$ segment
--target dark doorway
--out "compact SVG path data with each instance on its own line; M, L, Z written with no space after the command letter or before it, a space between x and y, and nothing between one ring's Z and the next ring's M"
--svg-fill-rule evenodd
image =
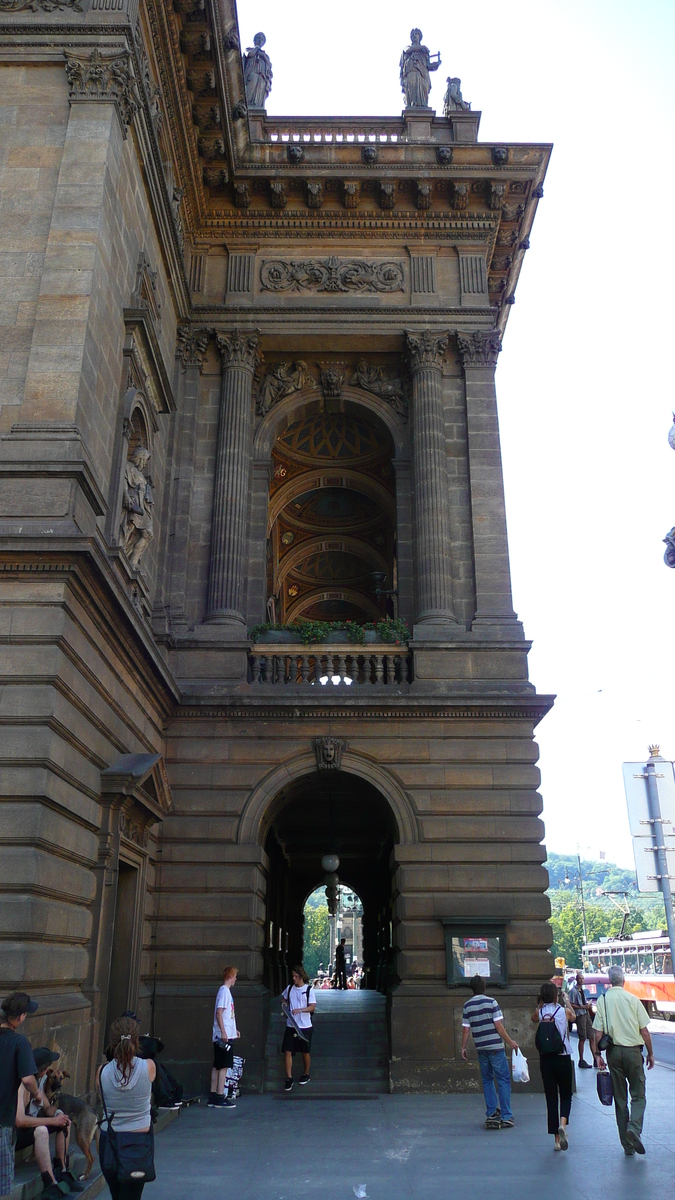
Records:
M391 938L393 922L390 855L398 834L392 811L381 793L367 781L342 771L317 771L284 788L270 807L265 845L270 865L267 899L266 985L277 995L288 982L293 965L302 961L304 934L304 910L307 896L325 883L321 860L326 853L339 855L338 880L357 895L363 904L362 953L366 988L385 992L397 978Z
M112 1022L134 1003L135 998L130 995L133 971L134 949L134 940L138 878L138 869L132 865L120 860L113 935L110 978L106 1022L106 1037Z

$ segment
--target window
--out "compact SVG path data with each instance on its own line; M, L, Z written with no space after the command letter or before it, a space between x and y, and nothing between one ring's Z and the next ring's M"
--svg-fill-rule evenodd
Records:
M469 979L476 975L480 975L493 986L507 986L506 945L506 932L504 923L487 922L472 924L448 920L443 922L445 931L447 983L449 987L467 986Z

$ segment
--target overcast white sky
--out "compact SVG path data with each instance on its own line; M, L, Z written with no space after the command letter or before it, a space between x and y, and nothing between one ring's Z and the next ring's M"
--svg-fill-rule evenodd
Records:
M497 376L515 605L533 643L529 671L539 691L557 693L556 706L538 729L548 847L559 852L576 850L632 865L620 763L646 758L648 741L658 741L666 757L675 757L675 573L664 566L662 537L675 522L675 456L666 441L675 402L673 296L675 288L672 211L675 195L675 3L645 0L483 0L480 6L367 0L351 8L317 4L315 0L238 0L243 46L264 30L275 76L268 113L334 115L395 114L402 108L397 64L413 23L421 27L429 50L441 52L443 64L435 76L430 102L440 113L446 75L460 75L464 95L482 115L480 140L554 142L554 152L506 335Z

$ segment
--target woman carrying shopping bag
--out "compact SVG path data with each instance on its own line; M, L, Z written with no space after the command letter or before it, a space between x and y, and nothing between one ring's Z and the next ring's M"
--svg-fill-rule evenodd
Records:
M150 1109L152 1084L157 1073L154 1060L139 1058L139 1027L137 1021L129 1017L121 1017L112 1024L110 1032L110 1046L113 1056L111 1061L97 1071L96 1081L104 1109L99 1148L101 1168L109 1187L112 1200L140 1200L145 1183L155 1180L154 1157L154 1143Z
M563 1151L568 1149L568 1130L572 1098L573 1072L569 1035L568 1020L574 1020L574 1012L564 996L562 1002L558 1002L558 989L554 983L546 982L541 986L536 1008L530 1020L538 1026L535 1038L535 1044L540 1056L540 1067L547 1105L548 1133L555 1137L554 1150Z

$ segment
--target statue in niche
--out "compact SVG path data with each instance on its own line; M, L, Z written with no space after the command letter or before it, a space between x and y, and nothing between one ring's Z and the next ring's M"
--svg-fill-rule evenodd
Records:
M400 63L400 80L405 99L406 108L427 108L429 95L431 87L430 72L438 70L441 64L440 53L431 55L427 47L421 44L422 31L416 28L411 31L411 45L402 52Z
M351 378L351 384L359 387L380 397L390 404L399 415L405 419L407 418L407 406L400 382L396 380L389 381L385 379L382 369L369 364L366 359L360 359L357 363L355 372Z
M120 527L120 542L126 553L130 564L134 569L138 569L141 558L154 535L153 518L154 499L150 480L144 472L150 457L150 452L142 445L137 445L129 457L125 466L122 511L122 517Z
M448 117L451 113L460 111L467 112L471 110L471 104L463 99L461 91L461 79L453 77L448 77L447 82L448 86L444 98L444 116Z
M299 359L292 364L288 363L282 363L268 371L263 381L256 407L257 414L262 416L266 415L275 404L295 392L300 390L314 382L305 362Z
M265 108L265 102L271 91L272 83L272 65L269 57L263 48L266 41L265 33L259 32L254 37L254 46L248 48L244 59L244 79L248 108L261 109Z

